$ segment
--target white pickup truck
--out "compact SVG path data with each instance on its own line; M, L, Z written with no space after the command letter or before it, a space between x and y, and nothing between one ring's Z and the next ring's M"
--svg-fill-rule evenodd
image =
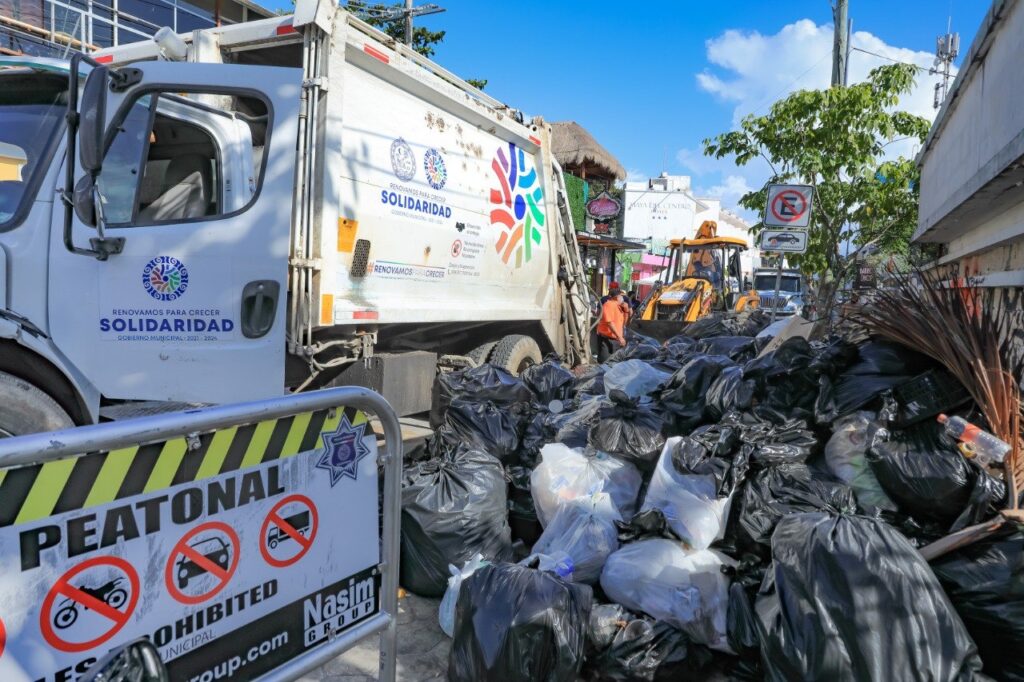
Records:
M452 355L492 361L516 372L552 350L573 364L588 359L589 305L560 170L550 153L549 127L540 119L524 122L523 116L325 0L299 0L295 15L177 35L164 30L151 42L130 44L63 62L25 57L0 59L0 435L20 434L190 404L246 400L341 383L363 384L381 391L404 414L426 409L437 360Z

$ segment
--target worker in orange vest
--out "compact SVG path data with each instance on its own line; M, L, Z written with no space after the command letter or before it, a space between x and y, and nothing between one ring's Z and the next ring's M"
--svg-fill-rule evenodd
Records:
M597 326L598 344L598 361L602 363L619 347L625 347L626 343L624 333L631 314L631 310L622 293L617 282L613 281L609 286L609 293L602 305L600 321Z

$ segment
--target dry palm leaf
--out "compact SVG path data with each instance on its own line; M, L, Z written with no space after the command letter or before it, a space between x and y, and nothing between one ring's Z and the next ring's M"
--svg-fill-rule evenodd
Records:
M976 287L966 283L943 281L936 272L916 271L908 274L895 273L895 287L880 290L871 301L852 310L849 317L871 333L902 344L927 355L939 362L966 388L987 420L990 432L1014 447L1005 462L1012 508L1016 508L1018 493L1024 483L1024 456L1021 452L1021 372L1024 365L1024 333L1022 295L1019 290Z

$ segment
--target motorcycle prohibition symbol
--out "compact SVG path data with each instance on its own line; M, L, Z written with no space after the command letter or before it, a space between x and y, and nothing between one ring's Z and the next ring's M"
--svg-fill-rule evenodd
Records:
M117 610L127 601L128 592L123 588L117 585L124 581L124 577L118 577L96 588L92 588L85 586L79 588L82 592L107 604ZM54 625L59 629L66 629L77 621L79 603L71 598L66 598L61 602L54 616ZM81 605L84 609L88 610L87 606Z

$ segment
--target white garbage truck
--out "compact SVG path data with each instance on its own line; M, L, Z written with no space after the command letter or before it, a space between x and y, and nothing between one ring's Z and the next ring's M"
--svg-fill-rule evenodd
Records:
M522 115L325 0L299 0L294 15L176 35L165 29L152 39L62 61L25 57L0 59L0 435L12 435L191 405L254 399L337 384L362 384L383 392L402 414L428 409L430 388L438 363L492 362L516 372L554 351L573 364L588 360L589 303L560 170L551 154L550 129L540 117L525 122Z

